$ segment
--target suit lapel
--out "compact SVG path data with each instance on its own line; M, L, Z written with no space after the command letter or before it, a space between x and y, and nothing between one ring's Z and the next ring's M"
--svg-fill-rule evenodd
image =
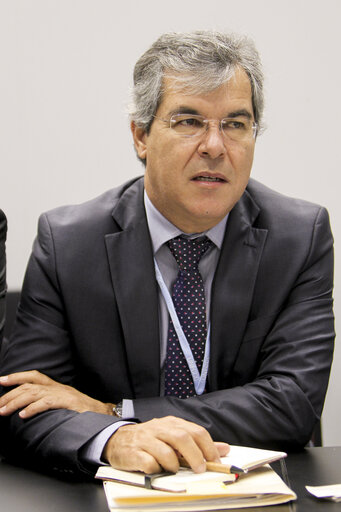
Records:
M153 253L143 203L143 181L139 180L124 192L113 213L113 217L123 231L105 237L112 281L120 315L124 341L126 348L127 360L135 396L140 397L157 396L159 392L160 380L160 355L158 313L158 298L153 261Z
M248 319L258 269L264 245L267 235L267 230L254 228L253 224L259 213L259 209L247 191L246 191L230 213L223 245L212 288L211 315L211 351L209 381L209 386L211 391L225 387L234 364Z

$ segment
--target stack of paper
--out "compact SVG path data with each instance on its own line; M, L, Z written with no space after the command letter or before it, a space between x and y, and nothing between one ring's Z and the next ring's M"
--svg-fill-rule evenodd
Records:
M169 476L160 476L152 481L153 489L146 489L146 476L142 473L121 471L108 467L99 468L96 477L104 479L104 487L109 508L113 512L125 512L141 510L148 512L157 510L167 512L179 511L179 507L185 512L261 506L285 503L296 499L296 495L271 468L266 462L284 457L285 453L241 447L232 447L230 456L222 458L222 462L240 467L248 471L237 478L234 474L219 473L208 471L202 474L194 474L191 470L181 469L177 474Z
M221 481L215 482L210 480L204 484L200 482L187 485L187 489L185 493L166 492L147 489L130 485L122 484L111 481L105 481L104 486L109 508L112 512L142 510L147 511L158 510L167 512L178 511L180 505L183 512L249 507L281 504L296 499L296 495L287 487L281 479L268 465L241 476L234 484L225 484Z

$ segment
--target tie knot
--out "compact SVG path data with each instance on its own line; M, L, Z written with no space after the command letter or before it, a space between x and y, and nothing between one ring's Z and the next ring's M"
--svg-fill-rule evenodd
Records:
M206 251L211 247L212 243L206 236L193 239L188 238L181 235L168 241L167 244L177 263L180 269L188 272L197 269L201 258Z

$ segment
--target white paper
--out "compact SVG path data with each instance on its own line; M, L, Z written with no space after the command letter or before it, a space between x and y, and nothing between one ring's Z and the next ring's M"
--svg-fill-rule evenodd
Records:
M341 484L333 484L335 485L313 486L306 486L306 489L313 495L318 498L321 498L330 499L334 501L341 501Z

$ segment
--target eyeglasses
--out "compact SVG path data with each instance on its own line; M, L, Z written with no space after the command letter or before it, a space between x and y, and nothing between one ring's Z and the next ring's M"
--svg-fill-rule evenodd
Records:
M190 114L174 114L168 119L163 119L156 116L153 117L168 124L170 129L171 129L177 134L184 137L198 137L203 135L208 129L210 123L218 121L214 120L209 120L200 115ZM236 142L246 142L256 137L258 129L257 123L244 116L222 118L219 122L218 120L220 132L228 139L230 139Z

